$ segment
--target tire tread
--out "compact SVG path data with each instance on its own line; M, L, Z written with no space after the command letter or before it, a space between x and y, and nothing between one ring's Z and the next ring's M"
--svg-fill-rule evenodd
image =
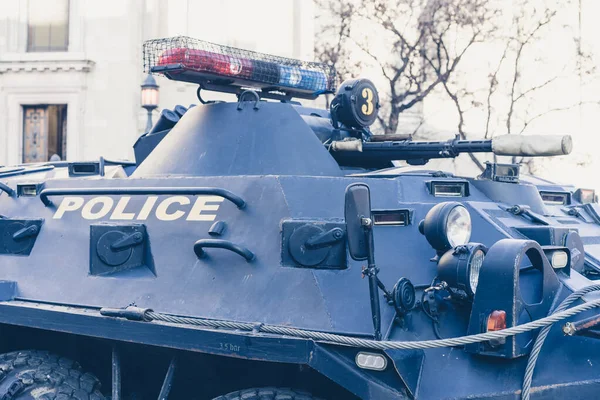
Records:
M286 388L264 387L266 388L258 388L246 389L234 392L214 398L213 400L321 400L321 399L314 397L309 393Z
M79 364L67 358L56 356L45 351L31 350L16 351L0 355L0 384L6 387L0 395L0 400L18 400L21 395L36 389L46 390L49 392L38 395L40 400L107 400L100 391L100 382L94 375L83 372ZM6 386L7 380L13 380Z

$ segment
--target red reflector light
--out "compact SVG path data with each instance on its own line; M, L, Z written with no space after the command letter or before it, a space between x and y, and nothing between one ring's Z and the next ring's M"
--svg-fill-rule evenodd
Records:
M502 310L494 310L488 317L486 327L486 331L489 332L497 331L501 330L506 329L507 325L506 324L506 312Z

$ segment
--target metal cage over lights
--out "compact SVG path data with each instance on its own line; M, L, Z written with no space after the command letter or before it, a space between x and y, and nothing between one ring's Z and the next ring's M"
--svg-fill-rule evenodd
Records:
M240 88L247 87L259 89L268 97L268 93L279 92L287 96L313 99L322 93L335 93L335 69L324 63L309 62L229 47L182 36L150 40L144 43L144 67L146 72L163 74L170 79L195 83L203 86L219 86L221 90L228 87L238 94Z

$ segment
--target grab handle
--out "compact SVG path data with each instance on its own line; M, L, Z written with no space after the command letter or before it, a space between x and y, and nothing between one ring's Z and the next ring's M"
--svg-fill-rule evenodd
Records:
M173 195L177 194L190 195L214 195L222 197L230 201L242 210L246 205L244 199L230 191L221 188L201 187L105 187L103 188L49 188L43 189L40 193L40 198L45 206L50 206L53 202L48 198L52 196L75 195Z
M247 262L253 261L255 257L254 253L248 249L244 247L227 240L217 239L201 239L196 241L194 245L194 251L198 258L202 257L206 254L204 250L206 248L216 248L225 249L234 252L239 255L245 258Z

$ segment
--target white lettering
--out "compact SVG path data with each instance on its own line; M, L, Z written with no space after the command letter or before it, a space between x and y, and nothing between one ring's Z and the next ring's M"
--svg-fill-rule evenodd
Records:
M135 213L128 213L124 212L131 198L132 197L127 196L120 198L113 212L110 217L111 220L133 220L135 216Z
M178 219L185 215L185 212L180 210L170 213L167 212L170 205L174 203L178 203L181 205L186 205L190 204L190 199L184 196L173 196L162 201L158 206L156 210L156 216L159 220L166 221L173 221Z
M133 196L124 196L115 198L108 196L93 197L86 202L84 197L67 196L63 198L54 215L53 219L62 219L67 212L80 211L83 218L89 220L96 220L108 217L112 220L130 221L135 220L146 221L153 213L160 221L173 221L184 218L188 221L214 221L218 210L224 199L218 196L197 196L193 204L190 197L180 195L168 197L158 203L158 196L147 196L139 212L130 203Z
M88 201L83 208L81 213L83 218L90 220L99 219L105 216L109 213L112 208L114 204L114 200L110 197L104 196L99 196L101 197L96 197ZM92 211L93 207L98 204L102 204L100 210L95 212Z
M219 204L205 204L208 202L216 202L221 203L223 200L223 198L218 196L199 196L194 204L187 217L186 220L191 221L214 221L216 217L216 214L203 214L202 211L217 211L219 208Z
M138 220L145 220L147 219L155 204L158 198L157 196L149 196L146 200L140 212L137 217Z
M84 200L82 197L64 197L59 206L53 217L55 219L61 219L66 211L74 211L82 207Z

